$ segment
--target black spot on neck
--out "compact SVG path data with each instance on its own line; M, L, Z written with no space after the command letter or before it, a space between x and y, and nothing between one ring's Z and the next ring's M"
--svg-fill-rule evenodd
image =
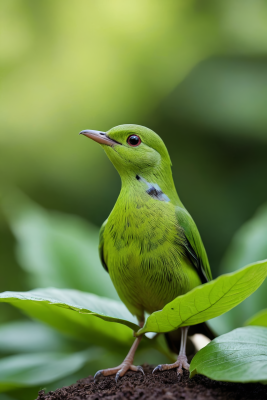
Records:
M136 179L139 180L140 180L140 176L138 175L136 175Z
M162 200L161 197L163 194L164 193L160 190L158 190L153 186L146 191L151 197L155 199Z

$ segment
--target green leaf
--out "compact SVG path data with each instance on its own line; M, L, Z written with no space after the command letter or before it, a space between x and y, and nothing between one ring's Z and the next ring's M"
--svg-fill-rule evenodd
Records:
M21 309L27 314L32 317L47 323L60 331L78 339L81 339L91 344L101 346L108 349L117 354L126 353L133 342L133 338L132 329L136 331L139 329L136 319L132 316L123 304L117 301L98 297L98 296L73 290L51 289L38 289L27 292L5 292L0 295L0 302L6 302L16 307ZM4 337L0 338L0 351L2 346L6 346L9 352L12 347L12 343L15 343L14 348L21 352L25 346L28 351L36 350L39 345L39 350L49 347L53 349L56 346L59 339L56 334L51 337L52 333L47 327L36 327L34 323L25 323L12 323L0 330L0 336L2 332ZM170 359L174 358L170 352L163 337L155 337L152 339L143 339L139 349L155 349ZM68 342L65 338L61 338L61 349L68 350L72 348L78 348L76 343ZM17 340L16 334L12 329L13 324L21 331L21 339ZM35 326L32 333L28 331L31 325ZM27 332L30 337L25 339ZM10 332L10 338L6 337ZM45 343L39 343L42 339ZM35 336L31 341L32 335ZM39 340L36 336L39 335ZM75 346L69 347L74 344Z
M163 310L155 312L149 316L143 328L138 331L137 335L147 332L166 332L177 329L179 327L193 325L197 324L218 316L226 312L241 302L257 289L262 283L267 275L267 261L262 261L248 266L234 273L223 275L212 281L203 285L197 287L184 295L178 297L163 308Z
M250 319L246 321L245 325L251 325L267 327L267 309L263 309L265 310L262 310L256 314Z
M49 288L47 289L38 289L27 292L5 292L0 295L0 302L5 302L21 309L28 315L47 323L52 326L65 333L93 344L97 344L110 347L128 345L132 342L132 333L130 329L137 330L139 329L136 318L132 316L125 306L121 302L74 290Z
M0 353L14 353L44 351L65 351L69 349L71 344L67 339L52 329L42 324L32 321L15 321L0 326Z
M258 382L267 383L267 329L260 327L247 327L243 328L239 328L229 333L223 335L215 339L197 353L191 362L190 369L190 378L197 374L201 374L218 381L243 382Z
M3 201L3 207L12 230L18 242L16 250L18 261L24 270L29 274L31 287L47 287L52 286L60 288L72 288L85 291L112 298L119 299L115 289L108 274L101 265L98 253L99 229L78 217L55 212L48 212L20 193L14 193Z
M242 226L236 233L223 259L220 270L226 272L232 272L244 265L267 258L267 204L265 204L259 208L253 217ZM263 308L267 307L267 298L266 294L267 288L267 279L260 288L249 298L228 313L217 318L211 321L211 325L214 330L221 334L228 332L235 328L242 326L246 321Z
M61 378L69 375L80 369L88 362L98 358L100 354L100 348L94 348L81 352L72 354L60 353L56 352L50 353L47 352L43 353L27 354L11 356L4 358L0 360L0 390L1 392L21 387L40 385L52 382Z

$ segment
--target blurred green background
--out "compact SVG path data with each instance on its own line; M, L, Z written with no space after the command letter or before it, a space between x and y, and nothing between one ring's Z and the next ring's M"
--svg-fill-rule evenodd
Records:
M83 129L107 130L116 125L130 123L145 125L156 131L166 143L172 160L174 179L181 199L195 220L202 236L210 260L213 276L239 268L250 262L267 257L267 182L267 0L219 0L126 0L97 1L89 0L39 0L2 0L0 4L0 66L1 70L0 125L0 194L4 204L0 211L0 241L1 271L0 290L28 290L37 286L33 278L34 266L26 266L28 260L15 253L14 217L21 206L20 198L9 194L15 187L49 212L53 210L78 216L99 228L113 207L120 189L119 176L99 145L77 135ZM244 317L239 319L240 323L253 312L267 306L266 297L263 293L244 309ZM23 317L19 312L1 304L0 323ZM60 287L60 280L52 276L43 279L44 286L52 285ZM231 318L220 322L223 331ZM61 287L71 287L71 280L67 280ZM28 239L29 247L34 246L34 239Z

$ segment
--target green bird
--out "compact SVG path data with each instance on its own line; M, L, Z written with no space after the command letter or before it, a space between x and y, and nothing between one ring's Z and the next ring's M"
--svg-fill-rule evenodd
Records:
M154 131L139 125L126 124L115 127L106 132L87 130L79 132L100 144L120 175L122 184L120 193L116 203L107 220L103 223L100 232L99 254L103 266L108 273L119 296L131 313L137 317L141 328L144 323L144 312L152 313L161 309L175 298L212 279L208 258L198 230L192 218L183 205L177 194L172 175L170 157L163 141ZM142 337L137 337L124 361L117 367L98 371L94 378L116 374L116 381L129 370L144 372L141 367L133 365L134 354ZM189 369L186 353L186 344L188 327L181 328L180 350L176 363L160 365L152 372L177 368L178 374L182 374L182 369Z

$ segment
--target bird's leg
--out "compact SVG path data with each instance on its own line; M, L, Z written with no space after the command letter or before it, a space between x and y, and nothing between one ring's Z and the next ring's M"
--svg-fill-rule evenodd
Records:
M183 368L187 370L189 370L190 365L188 364L188 360L186 354L186 344L188 331L189 327L184 327L182 328L181 329L181 342L179 354L177 359L177 363L179 363L178 369L177 372L178 376L180 373L182 376L183 372Z
M187 370L189 370L190 365L188 364L188 360L186 354L186 344L188 331L189 327L182 327L181 330L181 338L180 351L176 362L172 364L166 364L158 365L153 371L153 373L159 371L163 371L175 368L178 368L177 371L178 376L183 374L183 368Z
M115 374L117 375L115 377L116 383L120 377L124 376L127 371L130 370L137 372L142 372L143 375L145 375L142 367L133 365L134 356L140 342L142 338L142 335L135 339L135 340L129 352L123 362L118 366L113 368L109 368L104 370L100 370L95 374L94 379L95 383L100 377L101 376L107 376ZM139 323L140 327L144 326L143 325L143 321Z

